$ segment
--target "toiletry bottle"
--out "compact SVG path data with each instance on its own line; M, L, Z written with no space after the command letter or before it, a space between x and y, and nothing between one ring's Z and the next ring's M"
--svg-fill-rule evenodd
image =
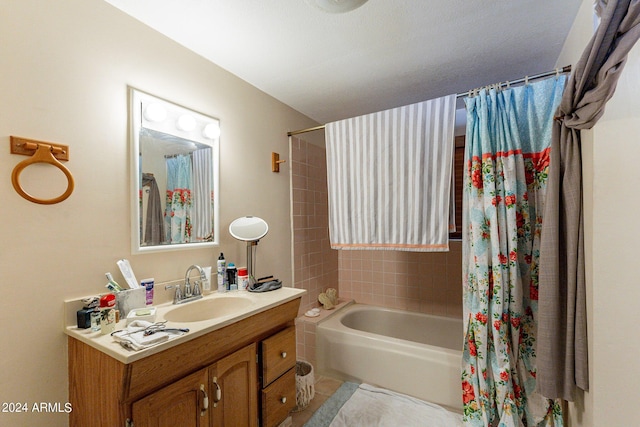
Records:
M83 304L83 308L77 311L77 320L78 328L85 329L92 328L93 324L92 319L94 315L94 312L98 311L99 297L89 297L81 300ZM99 330L99 314L97 314L98 322L97 321L98 327L94 330Z
M222 252L217 261L217 272L218 288L218 292L226 292L227 288L227 280L226 265L226 261Z
M241 267L239 268L238 269L238 289L242 291L246 291L248 289L249 283L249 279L248 272L247 268Z
M116 303L116 298L114 294L106 294L100 298L100 326L101 334L104 335L109 334L115 331L116 321L115 307Z
M228 288L230 291L234 291L238 289L237 280L236 273L237 275L237 270L234 263L229 263L228 267L227 268Z
M145 288L145 299L146 305L152 305L153 303L154 291L154 278L149 278L141 281L141 286Z
M203 268L205 275L206 279L202 285L202 293L205 294L209 294L211 291L211 270L212 270L211 266L208 266Z
M94 308L84 307L77 311L77 325L79 329L87 329L91 327L91 315L94 310Z
M100 307L95 307L93 311L91 313L91 330L96 332L101 330L100 328L101 316L101 312L99 308Z

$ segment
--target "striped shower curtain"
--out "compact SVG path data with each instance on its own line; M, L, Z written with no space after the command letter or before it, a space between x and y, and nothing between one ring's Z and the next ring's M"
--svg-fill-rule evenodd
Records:
M326 136L329 204L329 226L331 247L335 249L370 249L416 251L447 251L451 194L450 188L452 173L456 95L450 96L327 124L325 132Z
M213 240L213 196L213 156L211 148L205 148L192 151L193 167L193 190L192 224L193 222L191 241L196 242L208 241Z

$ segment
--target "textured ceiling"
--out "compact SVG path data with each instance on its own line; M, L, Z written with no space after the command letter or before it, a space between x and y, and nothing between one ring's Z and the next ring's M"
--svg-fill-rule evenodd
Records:
M344 14L325 13L301 0L104 0L274 97L321 123L352 117L467 90L484 85L539 73L553 68L582 0L370 0L361 7Z

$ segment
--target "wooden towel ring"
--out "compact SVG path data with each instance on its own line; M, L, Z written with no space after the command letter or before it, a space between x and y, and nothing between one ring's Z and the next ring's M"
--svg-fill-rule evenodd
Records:
M70 171L59 161L53 156L53 146L46 144L38 143L35 153L29 158L17 164L12 173L12 184L17 193L25 199L38 204L53 204L58 203L68 198L74 190L74 180ZM28 166L35 163L47 163L53 165L62 171L68 179L68 185L66 191L60 196L50 199L40 199L32 196L25 191L21 186L19 181L19 177L22 171Z

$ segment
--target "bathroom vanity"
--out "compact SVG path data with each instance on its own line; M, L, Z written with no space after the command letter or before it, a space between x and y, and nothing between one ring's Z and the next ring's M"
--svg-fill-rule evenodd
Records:
M284 288L264 294L245 294L253 303L233 313L209 320L200 320L188 323L169 322L167 327L190 327L189 333L159 345L135 352L124 349L109 336L97 336L74 327L67 327L69 360L69 400L73 408L69 418L71 426L219 426L278 426L296 405L295 369L296 359L295 329L294 322L304 290ZM158 320L177 307L169 305L158 309ZM216 298L215 294L204 299Z

